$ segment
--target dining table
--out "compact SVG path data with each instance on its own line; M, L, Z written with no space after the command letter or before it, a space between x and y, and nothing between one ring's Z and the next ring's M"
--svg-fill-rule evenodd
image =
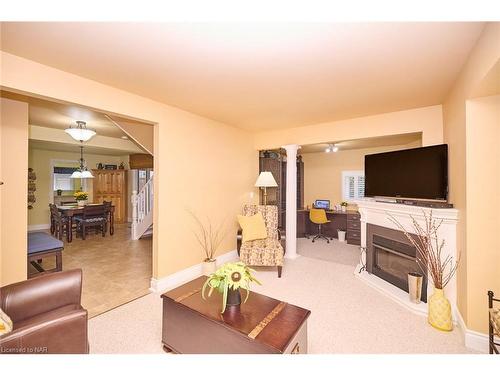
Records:
M68 217L68 225L69 229L66 232L67 238L67 242L72 242L73 217L79 215L83 215L84 206L72 205L64 205L60 206L57 206L58 211L64 216ZM108 220L109 222L109 231L110 235L114 235L114 216L115 206L111 205L110 207ZM101 205L101 203L91 203L90 205Z

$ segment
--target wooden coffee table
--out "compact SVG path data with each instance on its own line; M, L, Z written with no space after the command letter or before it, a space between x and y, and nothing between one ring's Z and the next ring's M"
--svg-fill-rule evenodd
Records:
M307 320L310 314L309 310L256 293L252 291L247 302L239 306L227 308L224 314L220 313L222 306L220 294L214 291L211 297L204 301L201 296L201 289L207 277L202 276L162 295L163 303L162 341L165 350L177 353L200 354L262 354L266 353L289 354L307 353Z

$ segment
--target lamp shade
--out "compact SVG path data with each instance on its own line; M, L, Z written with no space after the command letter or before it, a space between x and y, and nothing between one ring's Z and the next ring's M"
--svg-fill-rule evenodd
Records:
M83 121L76 121L77 126L75 127L71 127L71 126L67 129L65 129L65 132L71 136L71 137L77 141L83 142L87 141L95 135L96 135L96 132L86 127L86 123Z
M266 171L262 172L261 172L255 184L256 187L277 187L278 185L271 172Z
M82 178L82 172L78 170L77 170L75 171L74 171L70 177L71 178Z
M78 141L87 141L91 138L96 134L96 132L92 130L84 128L67 128L69 129L65 129L65 132L69 134L72 138Z
M91 173L90 171L86 170L85 170L81 172L81 178L94 178L94 177Z

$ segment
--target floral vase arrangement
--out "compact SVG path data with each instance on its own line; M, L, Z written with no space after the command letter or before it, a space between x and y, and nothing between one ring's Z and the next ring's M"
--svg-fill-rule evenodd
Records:
M246 290L246 295L243 303L247 302L249 295L250 283L254 282L260 285L262 284L251 274L255 271L247 266L242 262L237 262L235 263L226 263L209 276L202 288L202 298L206 300L206 289L209 288L208 297L212 295L213 290L216 290L222 294L222 309L221 313L225 312L227 306L236 306L242 304L240 290L242 288Z
M202 222L193 212L189 211L190 214L197 225L197 229L194 233L197 240L203 251L204 258L202 264L202 273L207 276L216 271L216 254L226 234L223 228L224 221L217 225L213 225L211 220L207 218L207 223Z
M78 206L82 207L83 206L86 204L88 198L88 194L87 192L79 191L74 193L74 198L76 199Z
M423 228L411 214L410 216L415 235L411 235L391 214L390 219L396 226L402 230L406 237L416 249L417 253L417 262L424 274L428 273L433 283L434 288L434 292L430 297L428 301L428 323L439 330L447 331L451 331L453 326L450 301L445 297L444 288L455 275L459 263L460 257L455 261L452 256L448 255L443 259L442 252L445 242L444 240L439 240L437 232L443 221L433 219L432 209L428 215L423 209L424 220L425 224Z

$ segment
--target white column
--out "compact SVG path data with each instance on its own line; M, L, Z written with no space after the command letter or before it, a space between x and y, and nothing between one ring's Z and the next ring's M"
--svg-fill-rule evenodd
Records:
M282 147L286 150L287 158L286 183L286 249L285 258L294 259L297 257L296 247L297 239L296 241L297 208L297 166L296 161L298 145L293 144L284 146Z

